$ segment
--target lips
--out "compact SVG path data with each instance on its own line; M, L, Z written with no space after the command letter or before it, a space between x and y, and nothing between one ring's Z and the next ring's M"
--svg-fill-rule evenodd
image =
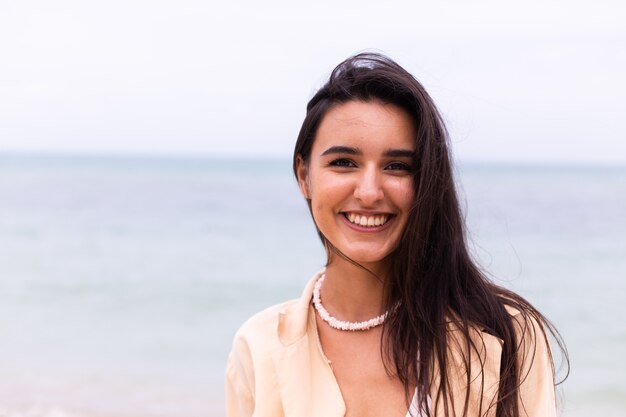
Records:
M388 214L380 214L370 215L348 212L345 213L343 213L345 217L350 223L364 227L379 227L385 224L392 217Z

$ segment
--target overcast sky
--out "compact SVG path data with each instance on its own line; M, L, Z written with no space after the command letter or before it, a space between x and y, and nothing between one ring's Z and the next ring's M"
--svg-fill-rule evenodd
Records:
M16 1L0 0L0 151L29 151L257 156L289 156L308 100L336 64L350 55L365 49L385 52L421 80L440 107L449 126L456 155L461 160L509 162L551 162L626 163L626 79L626 3L620 0L568 1L361 1L221 1L201 0Z

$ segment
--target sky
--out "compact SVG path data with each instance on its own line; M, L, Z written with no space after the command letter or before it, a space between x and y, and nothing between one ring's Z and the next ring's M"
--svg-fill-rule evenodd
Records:
M626 88L626 3L620 0L568 1L377 1L361 0L300 2L296 1L130 0L86 1L0 0L0 152L29 152L264 157L289 157L305 112L306 103L340 60L363 50L384 52L411 72L430 92L448 124L455 155L461 161L626 164L626 129L624 119Z

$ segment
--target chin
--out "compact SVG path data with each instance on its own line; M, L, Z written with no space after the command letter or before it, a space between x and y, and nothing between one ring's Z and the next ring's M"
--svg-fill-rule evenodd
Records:
M358 263L363 265L368 264L376 264L387 261L389 258L390 252L386 251L371 251L366 250L362 251L348 250L343 250L340 248L338 248L343 254L351 260Z

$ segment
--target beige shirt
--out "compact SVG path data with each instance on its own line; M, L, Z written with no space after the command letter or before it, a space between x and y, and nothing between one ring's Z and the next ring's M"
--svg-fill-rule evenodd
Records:
M311 304L313 286L319 275L315 275L306 286L301 298L268 308L249 319L237 332L228 360L226 374L226 404L228 417L344 417L346 409L340 389L328 361L323 354L316 327L314 311ZM526 358L522 363L522 377L526 376L520 388L520 416L537 417L556 417L552 364L548 348L536 321L523 325L519 313L512 311L512 315L519 325L521 346ZM479 330L473 330L470 335L480 351L471 353L471 367L468 416L495 416L495 404L499 377L502 340ZM463 414L468 380L463 361L464 343L459 331L451 324L448 377L452 392L452 399L448 403L455 416ZM444 403L434 403L433 416L444 416ZM435 375L430 397L436 399L436 389L439 376Z

